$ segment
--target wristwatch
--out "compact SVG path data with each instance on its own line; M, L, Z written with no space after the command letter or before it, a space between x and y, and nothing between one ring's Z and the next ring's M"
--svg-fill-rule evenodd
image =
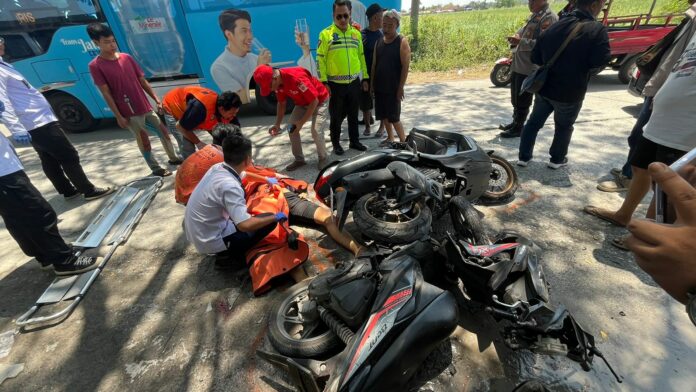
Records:
M686 305L686 310L688 315L695 327L696 325L696 288L687 293L687 297L688 297Z

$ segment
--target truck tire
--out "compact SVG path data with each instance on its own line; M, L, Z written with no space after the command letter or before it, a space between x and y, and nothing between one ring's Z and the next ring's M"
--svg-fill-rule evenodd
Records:
M633 56L623 62L618 72L618 77L621 83L625 84L629 83L637 66L636 64L637 56Z
M62 93L55 93L47 96L47 100L51 106L63 129L68 132L75 133L81 133L93 131L100 122L93 117L87 108L76 98L68 94Z
M498 87L505 87L511 83L511 66L508 64L496 64L490 74L490 79L493 84Z
M337 351L344 345L340 338L319 320L319 324L316 328L321 328L319 332L312 337L304 338L292 336L286 328L288 314L295 314L298 300L307 296L309 285L312 279L308 279L295 285L285 292L285 297L279 303L272 308L269 319L269 339L274 348L280 353L288 357L317 358Z
M422 238L426 236L430 233L432 221L432 214L430 210L422 201L414 202L413 208L416 214L407 221L399 222L386 221L375 216L370 211L370 206L378 196L376 193L371 193L361 197L355 204L353 211L353 219L362 234L378 242L388 244L406 244Z

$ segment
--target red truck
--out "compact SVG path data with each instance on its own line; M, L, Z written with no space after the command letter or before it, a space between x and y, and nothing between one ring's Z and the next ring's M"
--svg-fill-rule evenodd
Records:
M601 14L603 23L608 29L612 58L606 67L617 70L619 79L623 84L628 84L636 67L636 57L661 39L677 26L679 19L675 20L676 15L672 14L657 16L652 15L657 0L653 0L650 9L647 14L620 16L609 16L613 0L608 0ZM510 83L510 73L511 58L501 58L496 63L491 75L491 82L497 86L504 86ZM574 1L569 1L568 5L560 12L568 12L574 8Z

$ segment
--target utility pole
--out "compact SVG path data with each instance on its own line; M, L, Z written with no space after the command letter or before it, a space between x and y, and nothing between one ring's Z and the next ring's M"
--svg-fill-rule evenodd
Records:
M411 0L411 14L410 21L411 25L410 28L412 36L412 42L411 46L416 48L418 40L418 20L420 5L420 0Z

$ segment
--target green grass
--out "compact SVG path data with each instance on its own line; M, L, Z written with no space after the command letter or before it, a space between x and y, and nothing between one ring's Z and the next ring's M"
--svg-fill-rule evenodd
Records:
M527 6L514 7L516 8L495 9L447 14L421 15L419 22L419 40L413 54L412 71L443 71L474 67L483 64L488 64L509 53L509 48L505 37L515 33L523 24L529 13ZM609 16L635 15L648 12L652 0L614 0ZM673 10L684 11L687 7L686 0L658 0L655 14L662 14ZM405 16L402 20L402 33L410 37L410 18ZM551 7L555 11L562 9L566 2L553 2Z

